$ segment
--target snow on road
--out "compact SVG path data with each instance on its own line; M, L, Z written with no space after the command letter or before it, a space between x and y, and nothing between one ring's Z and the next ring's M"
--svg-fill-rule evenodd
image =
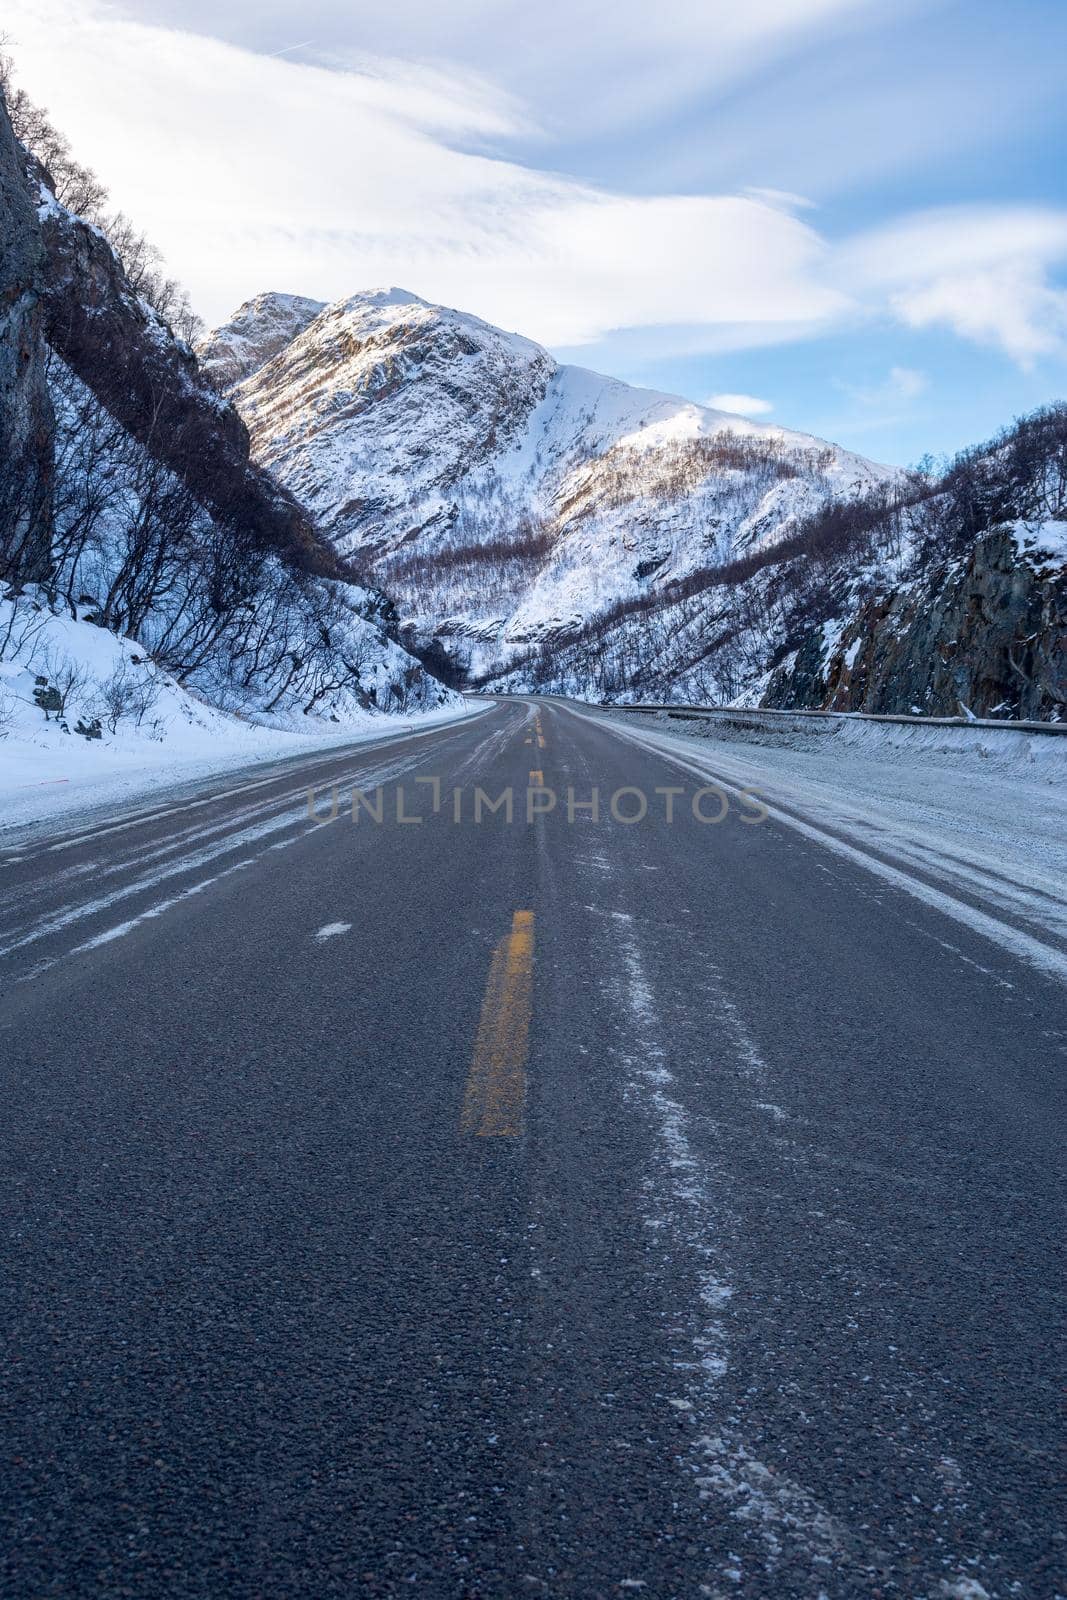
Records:
M914 892L935 881L947 894L979 902L993 917L1058 946L1067 941L1067 738L933 729L916 730L871 723L818 724L819 731L766 729L733 731L720 722L686 723L684 733L664 716L603 713L622 734L701 767L709 778L756 790L761 798L858 848L895 864L909 879Z
M56 731L51 738L18 736L0 740L0 833L37 823L46 824L120 805L164 797L177 786L271 762L411 734L480 714L486 708L468 705L400 715L370 714L333 727L319 722L308 732L257 726L204 708L206 726L175 723L165 743L133 735L101 743Z

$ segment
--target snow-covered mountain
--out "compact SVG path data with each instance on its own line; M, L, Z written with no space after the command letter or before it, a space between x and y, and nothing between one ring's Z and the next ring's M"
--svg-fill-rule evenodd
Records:
M0 727L6 768L33 773L41 750L54 756L81 735L89 768L141 752L152 766L162 742L173 750L257 749L249 724L270 729L266 747L288 732L325 735L365 728L386 714L454 709L459 700L396 642L393 612L384 594L357 582L302 506L250 457L249 436L234 407L221 397L101 226L59 203L54 177L16 136L0 86L0 528ZM264 351L281 348L322 307L293 298L255 316L256 349L230 342L231 371L258 365ZM99 182L78 166L42 112L29 117L23 101L21 126L59 152L84 192L100 193Z
M323 308L291 296L261 295L205 340L198 353L226 385L249 429L254 453L313 513L342 553L354 556L392 596L402 619L423 642L438 635L480 670L497 669L538 642L564 641L612 607L787 536L828 501L858 497L894 473L832 444L562 364L532 341L396 288L361 293Z
M325 303L300 296L270 292L258 296L242 305L227 325L200 342L197 353L201 370L221 391L232 388L262 366L297 336L325 307Z

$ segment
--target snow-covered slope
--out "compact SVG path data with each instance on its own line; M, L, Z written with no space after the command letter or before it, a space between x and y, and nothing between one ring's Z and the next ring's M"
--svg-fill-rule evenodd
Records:
M133 286L104 232L59 205L38 169L23 178L30 200L22 220L40 263L40 320L16 330L47 380L41 444L48 475L40 555L27 562L11 539L0 538L0 744L9 769L17 748L79 749L88 764L108 768L127 745L152 754L160 745L221 744L243 723L319 736L365 727L384 715L455 709L459 700L396 642L387 598L352 579L303 508L249 458L249 437L234 408L206 381L187 347ZM261 337L283 340L316 308L293 303ZM0 516L0 533L19 530L19 519ZM0 326L0 367L8 343Z
M295 295L268 292L255 297L241 306L227 324L217 329L196 346L200 369L221 389L226 390L245 380L281 350L309 324L325 307L322 302Z
M475 668L497 667L538 641L562 640L613 605L793 532L798 521L832 499L854 497L893 473L833 445L556 362L542 347L463 313L430 304L398 288L360 293L325 308L231 389L258 457L309 507L343 553L355 555L393 597L401 617L424 640L436 635L472 655ZM272 346L279 323L275 296L265 297L268 330L257 333L253 301L238 314L244 348ZM230 335L224 331L205 342L211 348Z
M43 591L30 588L16 600L0 597L0 635L24 646L0 656L0 836L31 823L47 824L90 807L124 804L158 793L169 785L326 748L380 739L388 733L471 715L473 707L444 692L436 706L424 701L396 718L349 700L342 716L305 717L293 710L267 718L221 710L159 667L136 640L121 637L78 616L51 611ZM410 668L410 660L389 640L381 640L366 673L383 690Z

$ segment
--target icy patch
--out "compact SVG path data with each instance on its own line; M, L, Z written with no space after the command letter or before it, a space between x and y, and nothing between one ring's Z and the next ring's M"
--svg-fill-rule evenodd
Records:
M722 1236L723 1205L707 1163L698 1158L689 1137L687 1112L671 1092L675 1081L658 1038L655 1001L634 935L628 929L619 933L616 948L623 972L614 986L618 1002L626 1009L635 1048L622 1059L629 1071L628 1091L650 1115L660 1153L659 1170L643 1183L649 1228L672 1232L695 1261L699 1304L688 1336L694 1358L676 1361L676 1368L692 1373L681 1394L664 1396L667 1404L705 1427L693 1442L693 1472L701 1497L725 1502L733 1516L752 1527L771 1566L780 1558L787 1540L812 1563L832 1563L844 1547L846 1533L804 1487L776 1473L756 1457L738 1437L735 1429L723 1429L718 1418L709 1426L719 1384L728 1371L728 1340L722 1316L735 1291L724 1278L715 1241ZM747 1072L768 1070L732 1001L718 987L716 1009Z
M315 937L317 941L322 942L350 931L352 924L348 922L336 922L326 924L316 932Z
M1021 553L1048 559L1067 562L1067 520L1047 520L1039 522L1016 522L1012 527L1012 533L1017 547Z
M774 1120L780 1122L788 1120L788 1116L784 1109L776 1104L768 1102L760 1102L754 1102L755 1108L764 1112L771 1116Z
M698 1273L698 1290L702 1304L710 1312L722 1310L733 1292L721 1277L710 1242L717 1232L711 1210L711 1196L688 1136L688 1121L684 1108L669 1092L675 1082L657 1037L654 1001L634 935L626 925L620 930L618 947L624 974L620 997L630 1016L637 1053L624 1058L631 1074L630 1082L652 1117L667 1176L666 1195L656 1195L646 1188L651 1204L647 1221L651 1227L671 1226L682 1231L687 1242L702 1264ZM721 1375L727 1368L724 1330L717 1316L704 1319L696 1340L698 1364L708 1374Z
M704 1454L708 1465L697 1481L703 1493L727 1500L734 1516L753 1524L771 1558L781 1556L785 1539L799 1533L813 1560L831 1560L846 1542L846 1532L806 1489L768 1467L728 1434L704 1436L696 1442Z
M647 1115L655 1137L655 1159L642 1185L646 1225L671 1255L686 1254L695 1267L698 1303L671 1309L672 1334L682 1338L673 1367L682 1379L659 1398L675 1412L693 1420L689 1463L700 1497L725 1509L753 1535L766 1575L762 1592L775 1593L771 1576L784 1563L810 1565L809 1594L825 1600L825 1573L858 1567L872 1579L880 1555L866 1528L853 1529L834 1515L807 1486L759 1458L744 1438L744 1418L726 1407L723 1381L729 1370L729 1340L725 1314L735 1291L723 1271L723 1227L735 1223L722 1175L690 1138L690 1118L677 1097L676 1080L657 1025L660 1011L633 927L623 924L613 934L612 947L616 970L609 988L622 1016L626 1043L618 1058L626 1070L625 1096ZM770 1070L717 971L699 1001L710 1005L726 1037L727 1055L736 1054L744 1073L769 1074ZM932 1577L922 1593L958 1600L990 1600L977 1580L961 1578L939 1589ZM732 1552L719 1576L739 1583L744 1577L742 1557ZM788 1114L772 1100L752 1100L753 1106L779 1121ZM942 1465L949 1480L957 1468L947 1457ZM720 1592L701 1585L702 1594Z

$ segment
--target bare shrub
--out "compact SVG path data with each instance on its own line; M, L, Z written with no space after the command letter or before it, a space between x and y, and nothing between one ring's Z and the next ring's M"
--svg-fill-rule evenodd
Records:
M47 626L51 612L32 592L10 588L1 598L4 603L0 615L0 660L13 660L28 666L32 665L41 635Z
M65 724L69 708L80 699L86 688L88 680L85 668L64 652L50 647L43 654L34 697L48 721L53 714L57 721Z
M94 700L93 710L106 724L113 736L123 721L131 721L134 727L139 729L148 713L153 709L159 699L160 689L153 675L147 670L137 670L128 661L124 660L118 664L110 677L100 685Z

